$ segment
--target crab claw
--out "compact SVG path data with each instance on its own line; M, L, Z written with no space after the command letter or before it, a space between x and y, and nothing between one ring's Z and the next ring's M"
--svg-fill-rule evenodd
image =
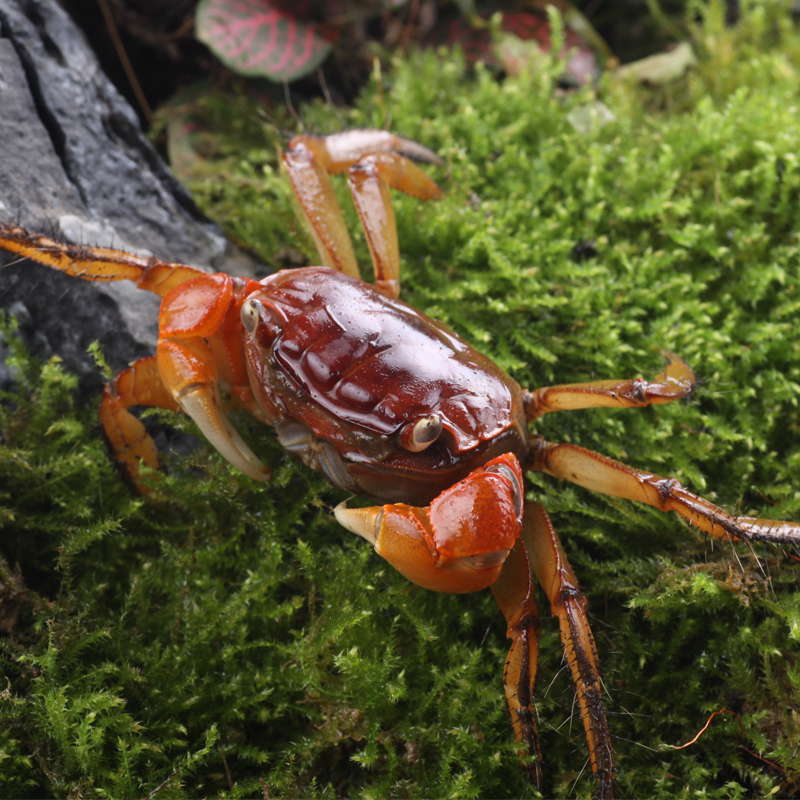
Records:
M515 543L521 529L523 488L521 469L515 455L506 454L492 460L434 499L430 506L420 507L396 504L349 510L343 502L333 512L341 525L371 542L376 551L411 581L424 588L449 593L460 593L476 591L490 586L499 576L508 553Z

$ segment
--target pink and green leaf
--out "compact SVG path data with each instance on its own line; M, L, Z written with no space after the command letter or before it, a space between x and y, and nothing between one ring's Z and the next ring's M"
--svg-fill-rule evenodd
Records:
M333 46L321 36L313 23L301 21L264 0L202 0L196 11L196 31L198 39L206 44L226 66L242 75L264 77L276 81L291 81L312 72L324 61Z

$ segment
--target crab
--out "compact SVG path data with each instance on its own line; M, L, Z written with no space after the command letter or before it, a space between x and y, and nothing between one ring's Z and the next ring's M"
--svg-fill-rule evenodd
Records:
M540 628L534 585L539 582L557 618L600 797L614 797L616 764L604 705L597 651L587 616L587 603L545 508L525 495L524 472L537 470L597 492L673 511L712 538L800 545L800 524L733 515L683 488L678 481L629 466L573 444L549 442L530 426L545 414L591 408L639 408L689 397L696 380L690 367L676 354L666 353L666 368L652 379L612 379L526 390L451 330L400 300L399 249L390 189L434 201L442 191L415 162L441 163L436 154L421 145L383 131L361 130L322 137L295 136L283 156L286 172L325 266L284 270L257 282L103 248L65 244L0 222L0 247L86 281L130 280L161 298L157 355L135 361L106 387L100 405L101 425L120 468L142 493L152 491L140 476L140 464L160 467L155 443L129 408L140 405L185 411L230 464L256 481L269 481L270 471L244 442L226 416L227 407L242 409L273 428L282 446L341 490L377 499L379 505L355 509L342 502L333 511L341 526L372 543L375 551L415 584L433 591L463 593L490 588L505 618L510 646L502 678L514 735L525 754L523 767L538 786L543 781L534 702ZM370 249L376 284L363 283L330 176L345 171Z

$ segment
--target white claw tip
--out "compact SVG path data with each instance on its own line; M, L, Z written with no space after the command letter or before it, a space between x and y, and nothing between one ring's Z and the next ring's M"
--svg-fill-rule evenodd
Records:
M344 500L334 508L334 515L339 524L351 532L362 537L374 545L376 544L382 511L382 507L374 507L359 509L348 509Z

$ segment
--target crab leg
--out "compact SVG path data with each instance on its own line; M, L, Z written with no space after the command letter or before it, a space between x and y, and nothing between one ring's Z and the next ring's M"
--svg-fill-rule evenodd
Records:
M135 282L138 288L150 291L162 297L176 286L205 272L182 264L164 262L154 257L147 258L108 248L64 244L44 236L30 233L21 228L0 222L0 248L16 253L35 262L84 280L105 282L127 280Z
M112 382L106 385L101 402L99 416L108 443L125 476L144 493L148 492L139 482L139 460L154 469L158 468L159 461L155 444L140 420L126 410L132 406L143 405L174 410L181 410L164 386L159 375L156 357L152 356L133 362L129 368L119 373Z
M329 176L350 169L349 184L368 240L378 287L395 297L399 294L399 253L394 215L388 189L393 188L421 199L435 199L442 195L437 185L407 157L438 164L442 162L433 152L414 142L377 130L357 130L320 138L302 135L293 138L282 157L291 183L324 265L355 277L360 275L350 237Z
M565 479L596 492L645 503L664 511L675 511L693 526L716 538L733 540L762 541L800 545L800 523L731 515L723 509L684 489L678 481L633 468L599 454L571 444L552 444L538 436L533 444L532 455L528 468Z
M524 765L532 782L540 789L542 784L541 755L534 705L534 690L538 666L539 640L541 629L536 602L533 576L528 553L521 538L510 552L498 578L491 587L495 599L507 622L507 635L512 642L505 664L503 679L506 698L516 740L524 746L531 760Z
M525 405L527 418L530 423L548 412L600 407L621 408L640 407L668 403L689 395L694 387L695 377L691 368L677 355L669 351L663 351L668 363L664 370L649 381L640 378L632 380L608 380L551 386L525 393Z
M582 593L556 533L543 507L537 503L526 502L521 537L528 551L534 571L552 605L552 612L558 619L567 663L573 679L588 746L592 769L599 782L598 797L603 798L613 797L615 792L614 781L615 761L602 696L602 687L595 644L586 615L587 600Z
M376 286L390 296L398 297L400 293L399 268L399 249L395 217L389 191L390 187L422 200L436 199L442 196L440 189L420 168L406 158L393 152L363 156L349 171L349 184L367 239L374 267Z

